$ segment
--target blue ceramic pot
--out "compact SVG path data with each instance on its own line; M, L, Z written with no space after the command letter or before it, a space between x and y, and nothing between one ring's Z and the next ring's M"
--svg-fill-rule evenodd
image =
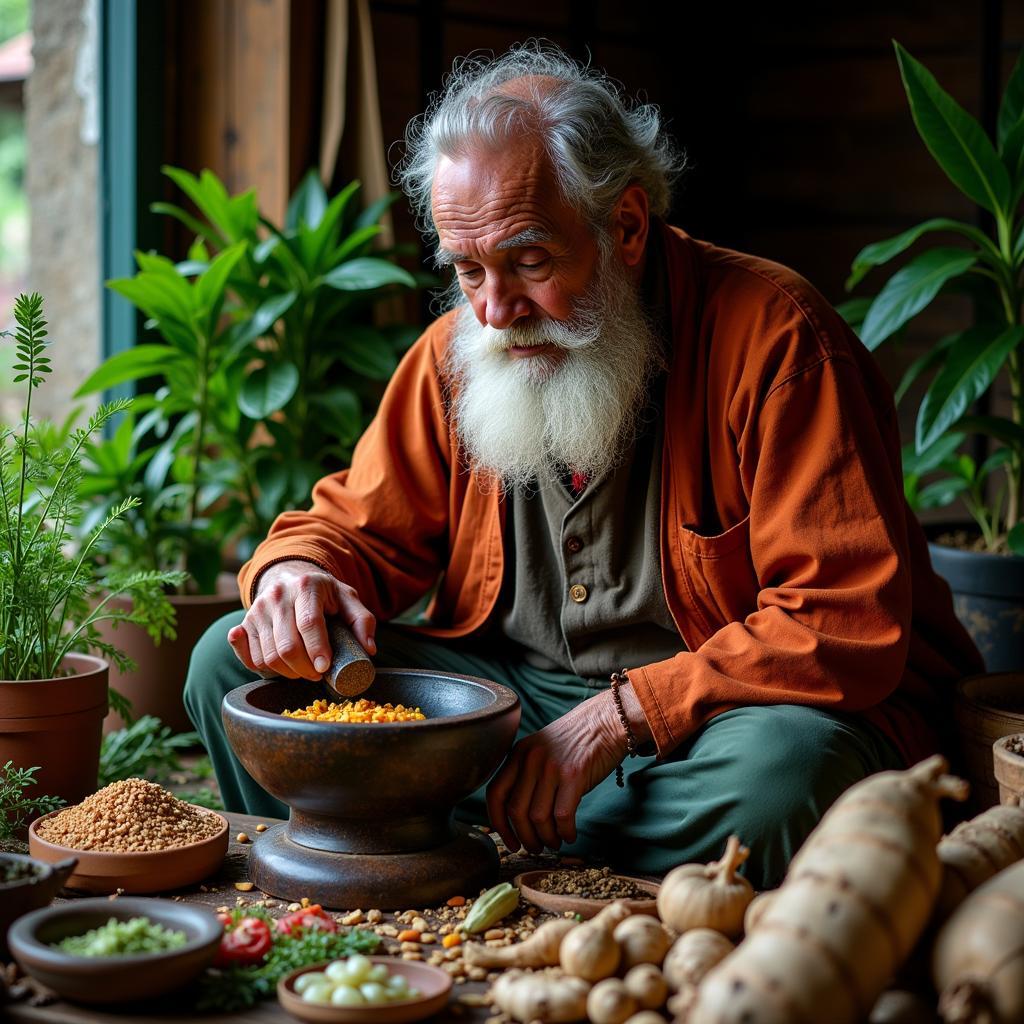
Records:
M928 543L933 567L949 584L952 590L956 613L983 655L987 672L1024 671L1024 557L968 551L934 543Z

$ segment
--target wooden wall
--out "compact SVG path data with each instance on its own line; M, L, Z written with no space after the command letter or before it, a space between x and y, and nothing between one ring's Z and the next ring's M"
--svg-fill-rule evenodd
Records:
M197 173L206 166L216 171L233 194L255 186L263 208L274 221L282 219L291 189L318 157L323 63L324 0L163 0L166 38L165 59L165 160Z

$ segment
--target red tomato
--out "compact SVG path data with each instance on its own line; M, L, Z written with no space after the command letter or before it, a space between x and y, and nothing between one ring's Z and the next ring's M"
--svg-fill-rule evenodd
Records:
M244 917L233 927L229 927L222 938L214 963L214 967L226 967L236 965L250 965L260 963L273 945L272 932L267 922L259 918L251 917ZM218 915L221 919L228 918L224 923L230 926L231 920L230 915Z
M275 922L276 928L280 933L292 935L296 929L320 929L330 932L337 932L337 925L333 918L322 910L321 905L314 904L282 917Z

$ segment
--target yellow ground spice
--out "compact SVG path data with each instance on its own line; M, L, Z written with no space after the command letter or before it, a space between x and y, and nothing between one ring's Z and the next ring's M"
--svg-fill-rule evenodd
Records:
M155 783L136 778L113 782L76 805L66 808L38 825L36 830L42 839L71 849L114 852L145 852L181 847L212 837L223 827L223 820L217 815L189 805Z
M419 707L409 708L402 704L394 705L390 703L379 704L372 700L361 698L359 700L336 703L318 699L306 707L292 711L286 710L281 714L285 717L315 721L326 721L348 723L400 722L425 720L425 716Z

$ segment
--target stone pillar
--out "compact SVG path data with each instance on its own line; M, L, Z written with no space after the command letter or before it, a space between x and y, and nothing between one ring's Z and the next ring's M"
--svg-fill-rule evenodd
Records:
M27 147L26 185L29 203L30 243L27 290L41 292L49 328L53 374L33 398L33 411L60 422L71 408L71 395L101 360L101 242L98 204L99 146L99 68L97 0L47 0L31 4L34 68L25 90ZM82 401L86 413L95 407L95 397Z

